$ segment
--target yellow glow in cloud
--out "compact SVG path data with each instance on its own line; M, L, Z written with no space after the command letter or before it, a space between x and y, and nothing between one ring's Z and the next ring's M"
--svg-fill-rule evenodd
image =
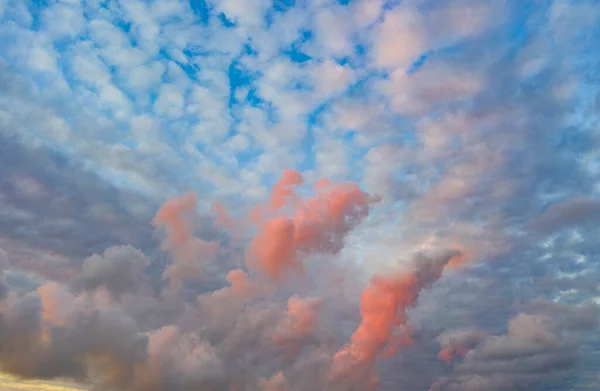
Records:
M50 381L28 380L24 380L4 373L0 373L0 391L78 391L85 391L86 389L65 381Z

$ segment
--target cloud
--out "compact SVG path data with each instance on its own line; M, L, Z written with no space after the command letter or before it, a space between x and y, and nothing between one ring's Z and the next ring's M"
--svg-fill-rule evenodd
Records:
M198 259L200 256L210 261L215 255L219 243L205 241L194 236L194 217L196 206L196 194L188 193L183 196L170 198L160 209L153 220L154 225L167 231L163 244L163 248L170 251L174 254L175 263L165 270L163 277L169 280L173 287L180 288L182 283L187 279L199 277L202 272L201 265Z
M519 313L509 321L507 333L502 335L483 338L476 347L467 351L463 362L455 365L455 378L435 383L430 390L502 390L508 387L515 389L526 389L534 385L546 382L550 377L560 375L560 371L575 365L577 348L582 342L582 332L594 329L597 324L597 309L592 307L567 308L573 318L562 319L561 305L545 301L533 302L528 311Z
M264 212L260 209L255 210L260 231L251 244L250 250L249 267L256 268L275 280L279 280L289 271L302 271L302 266L296 257L316 251L338 253L343 246L344 238L354 226L358 224L368 216L370 205L379 201L378 197L362 192L356 184L350 183L335 184L327 180L318 181L313 188L318 194L314 197L303 200L293 193L293 187L302 183L302 177L298 171L285 171L282 177L272 190L270 203ZM278 216L265 218L261 213L269 213L270 209L275 212L283 206L289 197L294 211L292 217Z
M140 281L145 269L150 263L143 253L131 246L121 246L119 247L112 247L104 251L104 256L97 254L92 255L84 260L82 266L82 274L74 282L75 288L87 291L93 291L101 288L105 289L117 298L122 294L126 292L136 291L140 286Z
M408 6L400 6L385 14L382 22L375 27L375 31L373 35L373 63L378 67L396 69L394 68L407 69L428 47L428 37L423 23L421 14L416 10Z
M552 232L558 229L566 229L576 225L581 225L586 224L594 220L600 211L600 205L597 200L586 198L574 198L564 202L551 205L543 214L536 219L529 222L529 227L533 230L544 233Z
M472 345L477 344L482 339L484 335L481 331L475 330L457 330L455 331L446 331L438 337L441 347L440 353L438 354L438 358L444 361L448 364L451 364L456 357L462 357L471 349Z
M310 339L317 330L319 313L322 308L323 300L318 298L302 298L295 296L288 298L287 312L287 316L285 320L279 324L278 330L274 336L276 342L285 350L287 355L291 357L296 357L300 352L302 348L310 342Z
M65 376L86 388L141 391L234 390L414 390L597 389L597 304L599 299L597 255L598 131L598 26L600 9L594 1L525 2L514 0L386 1L184 1L153 0L30 2L0 1L0 248L0 314L0 370L38 380L6 380L12 388L60 387Z
M21 137L0 135L1 143L2 177L1 200L5 216L0 223L3 228L3 238L10 239L13 248L19 243L26 250L31 246L65 256L81 259L92 252L101 253L107 244L131 244L141 248L154 246L150 221L155 205L153 201L129 191L116 191L115 187L84 167L81 162L71 160L65 155L43 146L33 146ZM22 256L12 262L21 262ZM37 265L41 271L45 265Z
M444 268L454 257L461 256L460 252L454 251L445 251L438 254L418 254L415 258L415 270L395 275L387 275L375 276L369 285L364 291L361 298L361 323L352 336L351 343L341 348L335 356L331 374L334 379L350 377L359 382L368 381L364 386L370 389L377 387L378 379L374 369L377 361L394 355L399 346L413 343L406 317L406 310L415 305L421 290L428 287L441 277ZM403 331L400 327L407 327Z
M19 296L12 292L5 296L1 309L5 340L3 344L19 351L19 355L0 356L3 369L27 377L68 377L116 389L153 390L170 389L183 391L200 387L217 390L243 386L255 389L301 389L312 386L330 388L355 386L372 388L384 384L377 374L377 363L398 356L401 345L407 351L423 341L419 324L410 322L410 312L419 305L421 296L433 287L449 264L458 265L454 260L464 258L459 250L430 250L415 254L412 268L375 276L363 291L359 312L361 319L345 346L340 335L331 334L326 326L336 322L336 309L329 316L324 306L341 306L342 302L325 302L334 298L332 287L318 288L314 293L322 296L281 295L276 287L265 289L258 284L262 275L238 269L231 270L227 275L228 286L201 294L190 302L182 291L165 291L157 295L151 279L143 278L149 261L143 253L130 246L107 248L103 257L95 255L83 261L81 275L73 281L73 288L54 282L44 284L35 291ZM499 379L489 374L510 358L555 353L550 361L531 359L532 371L574 360L582 336L596 326L594 308L584 309L535 299L510 322L507 334L498 338L477 332L448 332L439 337L443 350L456 357L455 375L435 381L432 389L452 389L457 384L487 384L494 387L534 380L536 376L518 373ZM350 225L319 224L321 234L343 234L367 217L369 197L355 186L344 186L321 181L316 184L317 196L304 200L296 189L303 184L302 175L287 170L280 181L274 185L270 202L255 210L255 219L291 207L291 212L310 211L310 205L326 205L332 219L347 212ZM155 216L156 227L165 231L165 244L174 257L171 267L178 267L181 255L196 263L203 254L189 251L187 245L197 240L193 229L198 217L196 196L190 193L166 201ZM313 253L333 254L330 246L311 248ZM306 371L313 371L316 365L322 369L318 376L306 380ZM300 252L298 262L312 255ZM308 284L312 284L312 275L305 275Z
M309 359L313 349L322 349L320 360L329 361L324 357L333 346L320 320L325 299L318 297L288 296L286 305L279 305L273 290L260 289L253 276L240 269L230 271L226 276L231 286L198 295L195 303L187 301L180 291L165 290L158 296L153 293L160 285L153 288L151 279L144 277L149 261L142 252L129 245L107 248L103 256L95 254L83 261L80 274L70 286L49 281L23 296L9 291L0 307L3 332L2 352L20 351L18 355L0 355L2 369L21 376L40 378L69 377L101 387L141 390L186 390L200 387L217 390L246 385L265 388L299 387L294 372L303 370L299 363ZM178 267L182 256L195 261L201 254L187 251L186 245L194 241L193 223L196 216L196 197L190 193L166 201L155 217L157 228L166 230L166 246L173 251L173 264L167 268ZM355 186L343 186L321 181L316 185L319 195L311 199L294 198L299 204L328 206L334 220L345 213L352 225L319 225L321 234L344 233L362 219L368 208L368 197ZM415 289L419 290L439 278L443 266L454 253L439 260L425 258L419 259L414 275ZM287 186L301 183L301 174L287 171L282 181L274 186L271 208L284 207L279 201L295 195ZM416 291L409 294L406 305L414 304ZM313 252L331 252L328 248L314 247ZM289 370L291 378L287 379L281 370ZM324 387L328 380L324 375L320 380ZM257 374L247 371L256 366ZM392 306L382 310L395 312Z

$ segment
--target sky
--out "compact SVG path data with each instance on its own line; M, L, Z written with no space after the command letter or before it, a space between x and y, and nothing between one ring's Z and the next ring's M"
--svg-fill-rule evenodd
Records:
M596 391L600 382L600 340L598 336L600 200L600 2L587 0L0 0L0 390L185 391Z

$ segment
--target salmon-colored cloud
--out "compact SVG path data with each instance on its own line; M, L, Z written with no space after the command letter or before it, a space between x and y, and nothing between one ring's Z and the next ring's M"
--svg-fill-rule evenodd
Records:
M361 323L352 336L350 343L342 347L335 356L329 376L334 380L348 376L369 379L376 386L376 376L374 369L377 361L395 354L399 346L412 344L410 330L407 326L407 317L406 310L415 305L421 291L440 278L445 267L457 257L463 257L459 251L447 251L427 256L421 254L415 258L415 269L393 275L378 275L372 278L369 284L363 292L360 304ZM401 330L404 325L404 333L397 334Z
M318 251L336 254L342 249L345 237L353 228L368 216L370 205L380 201L379 197L363 192L355 183L333 183L327 180L322 180L313 185L316 195L305 200L293 192L293 187L304 182L298 171L285 170L281 179L273 188L270 204L265 208L254 209L254 219L259 227L259 232L251 243L248 256L248 266L257 269L274 280L280 280L287 271L303 271L301 256ZM265 209L271 212L284 206L286 200L293 200L293 211L290 216L283 215L265 216Z
M296 170L284 169L282 176L278 182L274 186L271 193L270 204L273 208L278 209L285 205L289 198L293 198L295 196L294 191L294 187L303 184L304 180L300 172Z
M318 327L319 319L319 315L323 304L323 300L319 298L302 298L298 296L293 296L288 299L286 316L279 326L274 338L275 342L284 349L288 357L294 358L298 355L303 347L311 338Z
M175 196L167 200L159 210L154 218L153 222L156 226L165 228L167 232L167 245L176 248L184 245L192 239L192 227L189 217L194 211L197 206L197 202L195 193L189 192L182 196Z
M197 201L195 193L190 192L182 196L175 196L167 200L159 210L153 220L155 226L164 230L166 234L162 247L174 254L174 262L165 272L163 277L169 279L171 284L175 287L179 287L186 279L199 277L202 271L201 264L201 258L208 260L214 257L218 248L218 243L205 241L194 236L194 218L197 206Z
M236 269L229 272L226 277L231 286L231 290L237 295L242 296L248 296L253 294L257 292L258 288L253 282L249 280L248 276L242 269Z
M373 371L376 362L386 349L393 349L393 343L392 336L395 330L406 321L405 309L415 302L417 293L417 276L412 272L393 276L375 276L362 294L360 305L361 323L351 337L351 342L343 347L335 356L331 372L331 378L336 378L351 374L355 376L376 378ZM396 343L410 343L410 336L403 340L396 341Z

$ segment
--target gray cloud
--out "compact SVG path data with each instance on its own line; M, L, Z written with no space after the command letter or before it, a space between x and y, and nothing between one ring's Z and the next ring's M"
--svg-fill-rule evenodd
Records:
M497 336L490 336L482 339L478 346L468 351L463 361L455 365L453 378L436 382L430 390L461 390L476 391L483 390L528 389L532 386L545 384L552 380L561 380L565 370L572 368L577 362L579 348L584 342L586 333L596 328L598 320L597 307L572 307L547 301L537 300L526 306L526 310L519 313L509 321L507 333Z
M82 273L73 283L76 290L81 290L92 291L103 287L116 297L126 292L135 292L141 288L142 281L144 277L144 269L148 266L150 262L141 251L136 249L132 245L127 246L113 247L106 249L103 255L95 254L85 259L82 265Z
M546 211L538 217L528 223L528 227L532 230L543 233L549 233L554 232L560 229L569 229L576 225L581 226L597 221L600 216L600 200L590 198L578 197L556 204L550 205Z
M0 222L0 236L38 248L65 255L79 260L93 252L101 253L108 246L118 244L130 244L140 248L155 247L150 221L156 207L151 201L126 190L119 190L83 167L82 162L77 163L67 156L40 145L36 146L27 143L23 137L10 136L0 132L0 188L4 215Z

